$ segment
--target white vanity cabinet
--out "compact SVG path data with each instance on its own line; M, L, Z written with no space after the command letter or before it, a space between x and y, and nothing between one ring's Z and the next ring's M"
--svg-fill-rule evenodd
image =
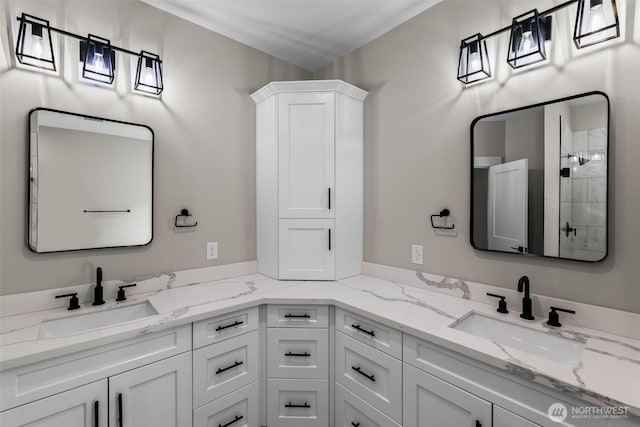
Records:
M365 426L394 426L402 424L402 361L400 360L402 352L402 335L399 331L366 318L337 308L335 315L335 366L336 392L335 396L336 418L336 425L341 426L351 418L358 418L358 421L348 421ZM369 407L375 407L377 412L368 412Z
M191 385L191 325L153 333L7 370L0 371L1 397L0 425L4 427L36 426L43 427L80 426L129 427L147 425L166 427L182 427L192 423Z
M309 305L268 305L267 310L267 364L267 422L269 427L329 427L329 307Z
M258 426L260 362L261 356L259 322L259 306L193 323L193 427L227 426L231 427Z
M363 234L363 101L368 92L339 80L312 81L272 82L251 95L256 105L257 253L259 273L278 279L307 280L335 280L361 273Z

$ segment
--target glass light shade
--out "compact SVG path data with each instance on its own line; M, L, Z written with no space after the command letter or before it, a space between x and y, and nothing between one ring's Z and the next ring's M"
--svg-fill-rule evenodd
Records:
M86 40L80 42L80 53L83 64L82 69L82 78L108 84L112 84L114 79L115 63L115 53L111 47L110 41L90 34Z
M19 19L20 22L16 46L16 56L21 64L27 65L51 71L56 71L55 61L49 21L22 13Z
M488 57L486 43L481 34L474 35L461 41L458 69L457 79L463 83L468 84L483 80L491 77L490 65Z
M159 56L142 50L138 58L136 73L135 84L134 89L138 91L159 95L163 89L162 62Z
M620 35L619 20L615 0L579 0L574 35L574 42L577 48L581 48L594 45L604 41L619 37Z
M530 65L545 60L546 56L544 40L544 33L538 11L534 9L513 19L511 31L507 61L512 68L518 68Z

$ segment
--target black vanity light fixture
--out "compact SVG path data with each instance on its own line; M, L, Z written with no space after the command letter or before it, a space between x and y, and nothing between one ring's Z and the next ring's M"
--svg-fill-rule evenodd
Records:
M51 28L48 21L23 13L18 19L20 22L16 46L16 56L21 64L27 65L51 71L56 71L55 61L51 35Z
M466 84L476 82L491 77L490 64L487 53L486 42L481 34L477 34L461 41L458 71L458 80Z
M569 0L539 13L536 8L513 19L512 24L499 29L487 35L482 36L478 34L462 40L458 66L458 80L465 84L473 83L491 77L490 68L485 40L510 30L510 37L507 61L512 68L519 68L543 61L547 58L547 53L545 43L551 39L551 32L552 14L573 4L578 2L578 10L575 23L574 42L578 49L597 44L620 36L619 21L615 0ZM471 55L477 51L480 55L481 61L473 61ZM472 51L470 47L474 39L477 40L478 49ZM478 63L482 68L482 73L478 73Z
M80 40L79 57L82 68L81 75L83 79L95 81L109 85L113 83L115 77L116 59L116 51L137 57L137 67L134 85L134 90L158 95L163 91L162 62L159 56L145 51L135 52L111 44L110 40L90 34L86 37L50 26L49 21L23 13L16 19L20 21L16 46L16 56L21 64L27 65L51 71L56 71L56 67L51 33L53 32Z

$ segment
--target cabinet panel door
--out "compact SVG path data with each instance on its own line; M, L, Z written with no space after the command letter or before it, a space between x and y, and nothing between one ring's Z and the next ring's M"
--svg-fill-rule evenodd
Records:
M5 427L59 427L63 426L84 427L94 427L107 426L107 380L105 379L42 399L4 412L0 413L0 426Z
M440 427L445 426L468 427L490 427L492 422L492 404L425 372L420 371L405 363L403 375L403 427Z
M279 129L279 218L333 218L333 201L334 173L335 109L335 95L330 93L288 93L279 95L278 125Z
M114 376L109 379L109 426L114 427L138 427L142 426L165 427L183 427L192 425L191 352L187 352L179 355Z
M511 412L494 404L493 409L493 427L540 427L539 424L534 423Z
M335 237L334 220L328 219L280 219L279 236L280 243L279 254L279 279L302 280L335 280Z
M269 427L329 427L328 416L328 380L270 379L267 382L267 414Z

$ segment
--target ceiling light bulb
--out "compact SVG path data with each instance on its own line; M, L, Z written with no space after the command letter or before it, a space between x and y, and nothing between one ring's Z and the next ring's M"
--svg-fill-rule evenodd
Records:
M470 54L470 71L477 71L481 69L481 61L479 52L475 52Z

